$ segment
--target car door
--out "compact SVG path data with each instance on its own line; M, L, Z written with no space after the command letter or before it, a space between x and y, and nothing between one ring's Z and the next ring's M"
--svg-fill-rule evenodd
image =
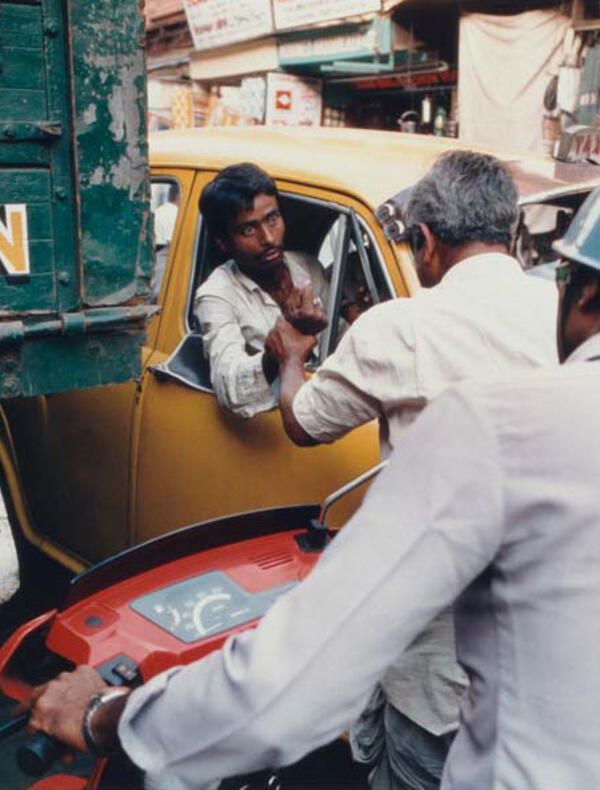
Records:
M380 460L376 423L361 427L333 445L298 449L285 435L278 410L261 413L246 421L219 407L206 373L195 388L164 374L164 366L184 338L194 329L190 308L192 296L204 273L207 244L197 206L202 187L215 173L198 172L188 203L175 258L170 259L166 275L168 286L156 342L141 389L135 429L137 445L133 481L134 540L138 542L183 525L230 513L280 505L318 501ZM376 274L371 277L371 287L380 287L385 298L393 294L384 256L392 257L389 246L382 251L382 237L369 213L359 202L342 195L308 186L281 182L285 214L296 208L295 222L287 221L286 248L319 253L329 245L333 250L329 311L334 323L321 345L321 354L329 352L337 343L340 306L349 253L354 253L359 266L370 266L370 254ZM322 225L321 236L312 240L319 250L301 246L308 229L319 223L299 221L311 209L329 213L329 220ZM357 502L357 497L336 515L342 521ZM203 363L198 349L198 365Z

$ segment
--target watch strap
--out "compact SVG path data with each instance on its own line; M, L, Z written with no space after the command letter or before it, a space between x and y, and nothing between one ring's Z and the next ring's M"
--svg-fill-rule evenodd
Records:
M112 748L106 748L97 743L92 730L92 722L93 718L101 706L118 697L128 694L128 689L120 688L114 688L103 692L92 695L85 712L82 724L82 735L89 753L93 756L98 758L102 758L110 756L118 751L118 747Z

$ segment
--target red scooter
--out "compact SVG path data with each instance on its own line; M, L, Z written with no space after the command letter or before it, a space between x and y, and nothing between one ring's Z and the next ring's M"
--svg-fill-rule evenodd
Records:
M265 510L227 517L178 530L116 555L74 578L62 609L49 611L19 627L0 649L0 738L3 742L2 759L17 759L20 787L30 790L91 790L142 787L143 777L125 755L99 760L79 754L68 765L56 761L64 752L63 745L44 736L28 737L24 729L28 714L10 715L15 705L29 696L32 687L80 664L93 665L108 684L137 686L172 666L190 663L219 648L230 634L254 627L273 602L309 574L333 533L325 525L325 514L331 504L375 475L384 464L378 465L328 498L323 506L307 505ZM222 785L232 790L282 787L282 779L271 771L258 776L237 778Z

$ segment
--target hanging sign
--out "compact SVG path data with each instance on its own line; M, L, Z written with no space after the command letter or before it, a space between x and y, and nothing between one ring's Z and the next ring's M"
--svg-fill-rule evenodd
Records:
M241 41L253 39L273 32L272 14L270 0L184 0L184 6L195 49L202 50L219 47Z
M6 204L0 207L0 263L6 274L12 277L25 276L30 275L30 266L28 236L27 213L25 204Z
M316 23L337 19L341 19L364 14L378 12L381 7L381 0L273 0L273 11L277 31L309 26Z
M274 72L267 75L266 125L279 126L320 126L321 122L322 102L322 83L320 79L303 78L290 74Z

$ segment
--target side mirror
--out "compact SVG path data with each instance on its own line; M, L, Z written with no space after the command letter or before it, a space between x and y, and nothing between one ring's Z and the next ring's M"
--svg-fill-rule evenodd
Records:
M155 375L158 380L174 380L194 389L204 392L213 392L211 384L209 363L204 356L202 337L199 333L191 333L185 335L173 353L165 362L150 368L151 372Z

